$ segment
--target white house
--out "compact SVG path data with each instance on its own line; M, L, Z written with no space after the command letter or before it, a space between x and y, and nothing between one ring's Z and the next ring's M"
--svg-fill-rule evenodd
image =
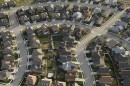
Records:
M75 12L73 15L74 18L79 19L82 17L82 13L80 12Z

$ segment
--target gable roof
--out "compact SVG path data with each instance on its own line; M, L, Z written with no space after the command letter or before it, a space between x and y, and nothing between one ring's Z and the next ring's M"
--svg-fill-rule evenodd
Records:
M51 86L52 82L52 79L42 78L44 79L42 79L38 82L38 86Z
M125 62L129 59L128 58L123 56L120 54L115 54L114 57L115 60L119 62Z
M112 84L112 80L111 76L101 76L99 80L99 83L108 84Z

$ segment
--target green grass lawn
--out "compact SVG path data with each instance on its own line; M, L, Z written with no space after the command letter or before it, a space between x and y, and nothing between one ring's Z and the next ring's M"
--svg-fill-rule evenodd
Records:
M82 78L82 73L81 72L77 73L79 74L79 78Z
M47 68L47 73L53 73L53 72L52 68Z
M59 35L57 36L53 36L53 41L63 41L63 36Z
M83 86L83 82L81 81L77 81L75 82L79 84L79 86Z
M71 61L77 61L75 57L73 57L72 56Z
M41 43L44 43L49 41L49 37L47 36L41 36L43 37L38 37Z
M0 0L0 3L4 3L4 0Z
M16 2L16 6L19 6L17 7L22 6L23 6L35 3L35 0L13 0Z
M47 62L47 67L53 67L53 61L49 60Z

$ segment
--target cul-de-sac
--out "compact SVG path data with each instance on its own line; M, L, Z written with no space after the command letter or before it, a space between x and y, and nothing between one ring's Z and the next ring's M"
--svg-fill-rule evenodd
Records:
M130 86L130 0L0 0L0 86Z

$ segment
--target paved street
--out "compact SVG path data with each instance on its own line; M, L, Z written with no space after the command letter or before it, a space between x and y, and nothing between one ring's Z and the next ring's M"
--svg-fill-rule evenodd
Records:
M91 74L90 68L87 63L88 63L85 58L84 49L86 45L87 44L88 44L90 40L94 38L100 34L104 34L108 31L105 30L111 25L117 21L124 12L124 11L117 13L116 16L115 16L109 21L99 28L98 29L96 28L91 31L94 33L87 35L89 36L84 37L84 38L80 43L77 48L77 52L76 52L78 57L77 58L81 65L81 67L83 71L84 77L86 81L85 85L83 86L93 86L93 78ZM23 26L19 25L15 17L15 16L14 12L19 8L13 8L10 10L8 10L8 12L10 16L11 17L9 17L12 23L12 26L8 29L11 29L16 34L17 38L17 43L20 51L20 55L21 59L20 66L17 73L16 72L16 76L14 80L11 84L12 85L7 85L10 86L18 86L26 69L27 59L27 51L25 46L24 43L23 39L20 33L20 30L25 29L25 26ZM43 24L43 22L40 23L28 25L31 26L35 26ZM76 24L78 23L72 22L64 22L67 24ZM53 23L57 23L62 21L53 21L55 22L52 22L49 24ZM80 27L86 27L85 25L79 24ZM39 5L37 4L38 5L33 5L35 6ZM29 6L24 7L26 8Z

